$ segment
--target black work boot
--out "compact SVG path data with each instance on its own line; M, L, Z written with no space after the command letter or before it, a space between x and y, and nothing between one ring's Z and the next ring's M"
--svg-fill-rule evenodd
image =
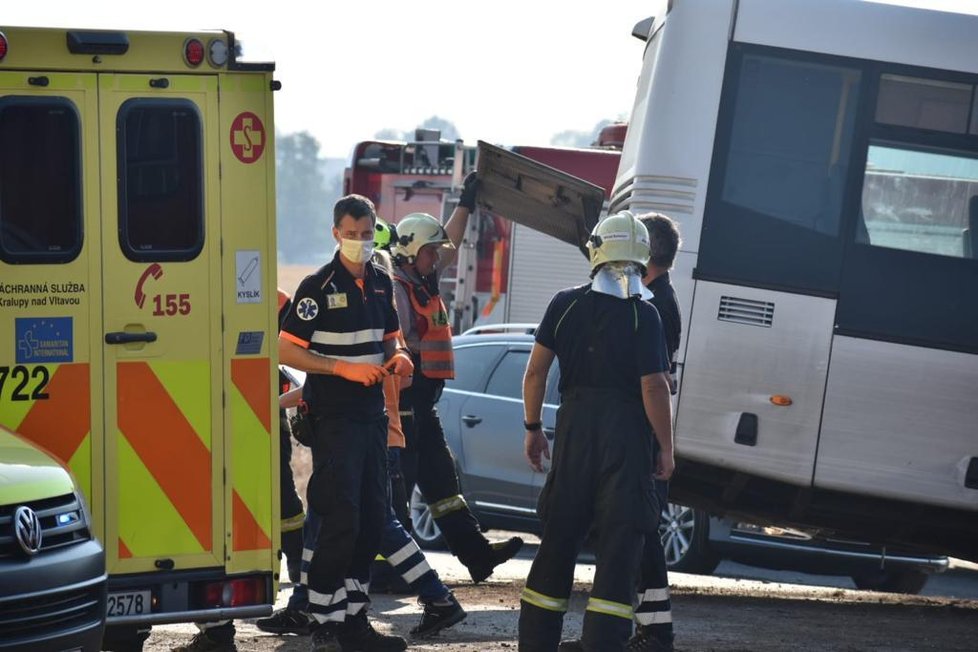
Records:
M490 543L490 550L487 558L471 565L467 566L471 576L473 583L480 583L489 577L492 573L495 567L507 561L516 555L522 547L524 542L521 537L513 537L505 541Z
M311 619L306 613L296 609L283 608L275 611L270 617L258 619L255 624L259 630L277 634L287 634L306 635L310 634L312 625Z
M354 616L348 616L343 627L340 631L338 636L342 652L401 652L407 649L406 640L398 636L386 635L377 632L369 622L365 613L361 613Z
M174 652L236 652L237 648L234 641L235 629L232 623L225 624L199 631L188 644L174 648Z
M345 648L340 643L338 634L341 628L341 623L328 622L315 625L312 632L310 648L311 652L344 652Z
M673 634L666 632L657 632L650 626L638 626L634 634L626 644L625 649L629 652L673 652Z
M418 625L410 631L411 635L417 638L424 638L432 636L443 630L460 622L466 618L467 614L451 592L444 600L437 602L419 602L424 608L421 619Z
M562 641L558 647L558 652L584 652L585 649L580 639L576 639L574 640Z

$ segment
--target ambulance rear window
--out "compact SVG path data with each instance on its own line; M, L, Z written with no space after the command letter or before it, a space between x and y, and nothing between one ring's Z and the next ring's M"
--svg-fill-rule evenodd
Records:
M80 249L82 236L81 217L79 118L73 104L65 98L46 98L7 96L0 99L0 259L9 263L51 263L68 262L76 257Z
M133 99L123 103L118 115L119 200L120 244L127 258L137 261L190 260L198 255L203 245L202 141L200 116L195 105L187 100Z

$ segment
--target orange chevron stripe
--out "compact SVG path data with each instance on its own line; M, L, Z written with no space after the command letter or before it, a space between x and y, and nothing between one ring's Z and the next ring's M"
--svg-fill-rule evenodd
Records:
M232 545L234 551L251 550L261 550L271 548L271 541L261 528L236 490L233 493L233 510Z
M204 550L212 550L211 495L211 454L147 363L141 362L118 363L118 406L120 430L189 527Z
M118 555L119 559L126 559L134 557L132 553L128 548L120 536L118 539Z
M47 449L64 463L68 463L91 429L89 363L61 364L52 376L45 390L50 398L36 401L22 422L18 430L22 435Z
M269 365L269 358L238 358L231 361L231 370L232 380L264 427L267 432L271 431L271 403L270 398L272 394Z

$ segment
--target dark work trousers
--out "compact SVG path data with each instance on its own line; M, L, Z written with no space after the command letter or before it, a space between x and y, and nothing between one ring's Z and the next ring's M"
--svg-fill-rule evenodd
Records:
M466 566L478 566L490 563L492 551L488 540L483 536L479 524L462 497L454 459L445 439L444 432L435 406L442 393L444 381L429 379L416 372L412 385L400 394L400 411L412 410L413 416L402 416L402 426L407 444L401 456L405 487L409 496L416 482L420 489L452 553Z
M387 416L368 423L339 419L317 418L312 448L313 472L306 491L310 509L319 514L322 520L308 572L309 611L318 622L343 622L347 616L355 616L365 609L368 603L367 590L371 562L378 551L387 515Z
M588 652L621 651L632 632L632 608L638 569L646 533L656 532L658 517L652 485L651 432L640 397L602 388L568 389L558 410L552 466L539 499L538 512L543 524L542 539L522 594L519 627L519 649L523 652L555 652L560 641L563 620L572 586L574 565L585 535L592 531L596 562L595 579L586 609L581 640Z
M384 565L400 576L424 604L445 599L451 591L440 580L436 571L429 566L424 554L396 517L391 506L388 505L383 533L381 539L379 552L385 559ZM309 561L303 561L301 582L296 586L288 602L288 609L308 611L308 588ZM314 510L310 509L306 519L303 536L307 549L305 557L311 557L317 540L322 519Z
M285 410L280 410L280 477L281 549L286 558L287 569L290 581L294 584L299 582L302 550L302 529L304 520L303 505L296 491L293 474L290 464L292 452L291 433Z
M388 448L388 462L391 485L391 495L392 507L398 520L406 530L410 531L412 527L409 508L409 497L406 491L404 474L402 470L401 457L403 448Z
M659 532L647 534L641 563L635 619L638 625L648 628L659 640L672 640L673 630L668 574L663 546ZM668 481L654 480L655 495L660 513L667 508L668 501ZM653 440L654 455L658 456L659 448L657 440Z

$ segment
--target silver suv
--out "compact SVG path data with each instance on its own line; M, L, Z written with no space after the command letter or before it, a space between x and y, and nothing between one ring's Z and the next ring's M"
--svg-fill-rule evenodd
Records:
M453 339L457 378L448 382L438 406L449 447L454 453L464 496L483 527L540 534L536 505L546 475L532 471L523 455L523 430L522 379L533 343L535 325L517 324L475 328ZM788 528L762 526L715 517L684 505L670 504L663 510L660 532L671 571L711 574L723 557L753 565L815 573L851 576L859 589L916 593L924 587L930 574L947 569L947 557L920 557L889 549L885 551L865 543L835 540ZM416 487L410 500L415 537L423 547L436 548L443 546L441 535ZM545 435L552 439L559 401L557 364L553 365L548 381L542 417Z

